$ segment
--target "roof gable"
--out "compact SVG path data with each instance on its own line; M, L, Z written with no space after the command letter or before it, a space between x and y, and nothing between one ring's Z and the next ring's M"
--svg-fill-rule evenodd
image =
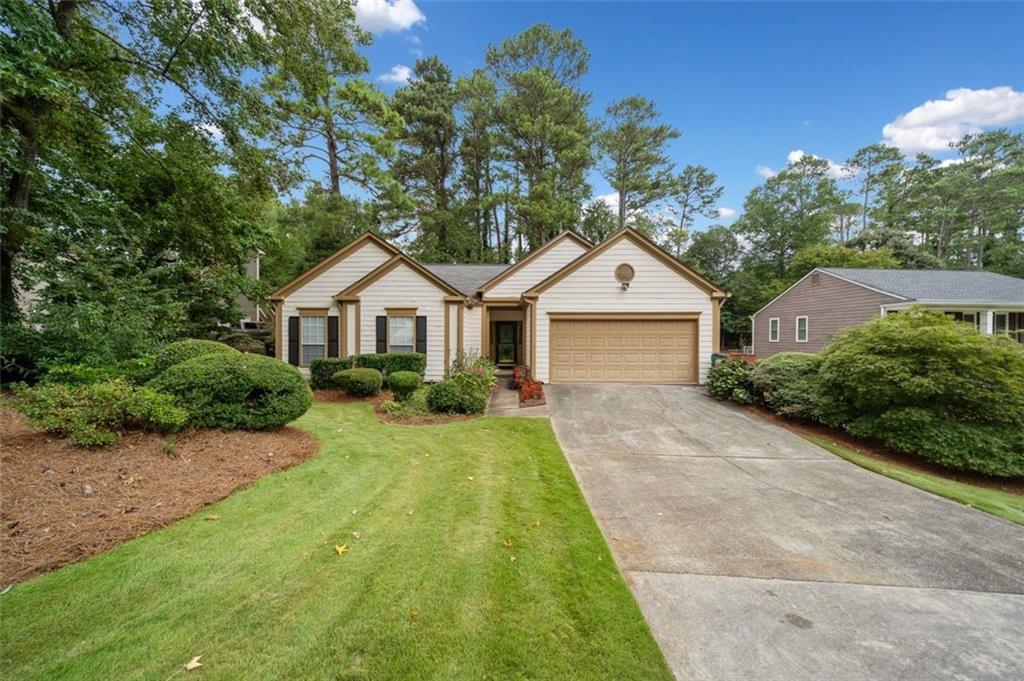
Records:
M547 253L566 240L571 240L579 245L586 251L593 248L593 244L583 237L569 230L560 233L536 249L532 251L525 257L481 285L477 290L482 293L494 288L501 283L530 264L535 262Z
M465 298L462 293L445 281L415 261L404 254L399 252L387 261L334 296L338 300L356 298L359 293L403 264L436 287L449 295L461 298Z
M283 299L328 270L332 267L368 244L374 244L386 252L394 255L400 253L397 248L373 233L367 232L341 248L314 266L287 283L280 287L269 295L268 299L272 301L278 301Z
M646 237L630 227L625 227L617 232L570 263L534 286L523 294L524 296L535 297L587 263L599 256L623 240L628 240L652 256L657 260L713 297L725 298L729 295L722 289L666 252Z

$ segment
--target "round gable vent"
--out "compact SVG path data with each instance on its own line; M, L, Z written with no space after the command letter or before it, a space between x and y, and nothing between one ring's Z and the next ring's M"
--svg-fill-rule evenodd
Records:
M635 275L635 270L631 265L624 263L616 267L614 274L616 281L622 284L629 284L633 279Z

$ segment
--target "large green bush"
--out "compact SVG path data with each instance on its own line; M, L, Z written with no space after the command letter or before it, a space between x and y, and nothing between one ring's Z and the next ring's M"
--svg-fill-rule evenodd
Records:
M370 397L378 394L382 388L383 379L380 371L370 368L353 368L337 372L334 376L334 380L344 392L355 397Z
M267 350L266 345L263 341L247 333L241 332L231 332L218 337L217 341L244 353L265 354Z
M69 385L85 385L112 380L121 379L130 384L141 384L152 374L154 361L152 357L143 357L102 365L74 364L59 364L51 366L39 382L46 384L59 383Z
M885 317L845 332L823 352L818 378L823 398L822 418L827 424L844 427L853 434L875 438L897 450L914 453L944 466L1001 476L1024 475L1024 346L1006 338L982 335L971 327L927 310L915 309Z
M388 386L394 395L396 401L403 401L410 395L419 388L422 379L418 373L411 371L397 371L388 376Z
M173 365L149 383L149 387L175 395L189 410L191 423L198 427L211 427L261 429L273 429L284 425L305 413L312 403L312 394L305 380L296 368L273 358L261 355L241 353L233 351L202 356Z
M40 384L33 388L20 387L15 390L14 405L29 417L29 424L54 434L66 436L73 445L92 446L109 444L115 441L121 431L135 429L162 432L172 432L181 428L187 420L188 412L177 404L174 397L145 387L135 387L120 379L77 385L54 383Z
M751 377L752 367L746 360L737 358L721 361L709 370L707 381L707 388L712 397L720 400L731 401L741 404L750 404L753 400Z
M154 357L151 376L158 376L170 367L195 358L216 354L225 355L232 355L239 352L238 351L222 343L210 340L196 339L188 339L170 343L159 349Z
M817 383L817 373L821 358L816 354L796 352L783 352L758 361L750 373L750 379L755 396L766 406L774 412L789 417L804 419L816 419L820 411L819 394Z
M404 353L374 353L355 355L351 357L353 367L378 369L384 376L400 371L412 371L424 376L427 359L425 354L413 352Z
M334 375L338 372L352 367L352 357L346 358L330 357L332 358L321 358L315 359L310 362L310 381L312 389L339 389L340 387L334 379Z

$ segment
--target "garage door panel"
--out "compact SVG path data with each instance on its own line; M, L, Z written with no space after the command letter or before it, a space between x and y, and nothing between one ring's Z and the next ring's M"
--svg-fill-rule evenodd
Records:
M551 381L556 382L641 382L692 383L697 381L697 324L695 320L562 320L554 319L551 325Z

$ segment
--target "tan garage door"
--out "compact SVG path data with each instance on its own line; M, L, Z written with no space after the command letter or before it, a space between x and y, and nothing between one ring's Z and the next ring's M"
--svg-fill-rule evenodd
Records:
M660 383L697 383L697 322L693 320L631 320L627 319L605 320L556 320L551 323L551 349L550 372L552 382L637 382Z

